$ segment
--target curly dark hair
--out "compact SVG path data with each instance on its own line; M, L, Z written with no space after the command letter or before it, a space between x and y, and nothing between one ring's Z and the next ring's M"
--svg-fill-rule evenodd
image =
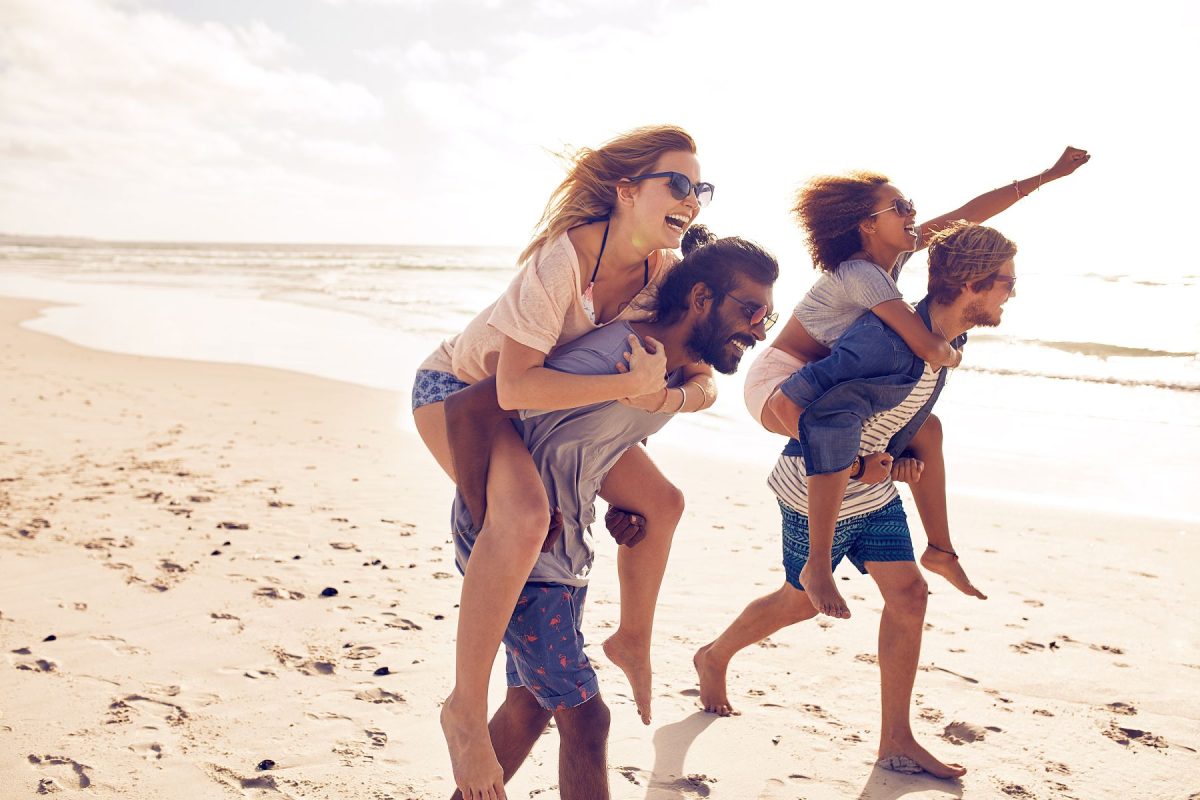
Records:
M719 303L734 286L738 275L742 275L754 282L769 286L774 284L779 274L778 262L770 253L756 244L740 237L718 238L703 225L697 224L689 227L681 246L685 257L672 268L650 297L641 307L651 313L651 322L673 324L686 313L690 292L696 284L703 283L712 291L714 302Z
M824 271L835 271L838 265L863 247L858 224L870 214L876 201L878 188L890 182L885 175L867 171L855 171L842 175L826 175L813 177L797 194L793 212L808 237L807 246L815 267Z

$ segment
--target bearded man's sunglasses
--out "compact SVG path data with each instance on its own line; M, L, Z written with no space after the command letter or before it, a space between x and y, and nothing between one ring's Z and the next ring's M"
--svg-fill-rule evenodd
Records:
M769 313L771 309L766 305L758 305L744 301L731 294L724 295L733 300L742 306L751 327L756 326L761 323L765 331L770 330L773 325L778 321L779 316L778 312Z

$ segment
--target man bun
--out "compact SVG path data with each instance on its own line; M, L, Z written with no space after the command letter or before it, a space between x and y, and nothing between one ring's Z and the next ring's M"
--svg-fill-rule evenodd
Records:
M705 226L701 224L694 224L688 228L683 237L681 244L681 248L682 252L685 257L701 247L715 243L719 238Z

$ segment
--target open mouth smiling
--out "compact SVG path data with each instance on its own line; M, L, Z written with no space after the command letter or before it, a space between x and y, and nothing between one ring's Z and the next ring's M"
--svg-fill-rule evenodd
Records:
M739 336L731 337L730 343L739 353L743 353L747 350L755 346L756 341L748 337L743 336Z
M690 223L690 218L685 215L677 214L670 214L665 217L666 224L674 230L681 233L687 228Z

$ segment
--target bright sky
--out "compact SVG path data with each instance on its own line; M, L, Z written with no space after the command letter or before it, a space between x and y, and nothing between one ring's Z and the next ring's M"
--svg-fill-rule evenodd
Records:
M1093 162L1007 212L998 226L1022 243L1043 242L1042 258L1111 261L1114 253L1168 259L1165 246L1145 248L1146 233L1195 214L1200 162L1194 152L1200 4L1159 2L807 2L611 0L0 0L0 232L127 239L522 245L562 171L550 153L567 145L597 144L617 132L654 121L682 124L697 138L705 178L718 186L714 203L701 218L719 233L748 235L777 250L799 250L801 240L787 212L794 188L811 174L861 167L883 171L931 217L985 190L1048 168L1067 143L1091 150Z

